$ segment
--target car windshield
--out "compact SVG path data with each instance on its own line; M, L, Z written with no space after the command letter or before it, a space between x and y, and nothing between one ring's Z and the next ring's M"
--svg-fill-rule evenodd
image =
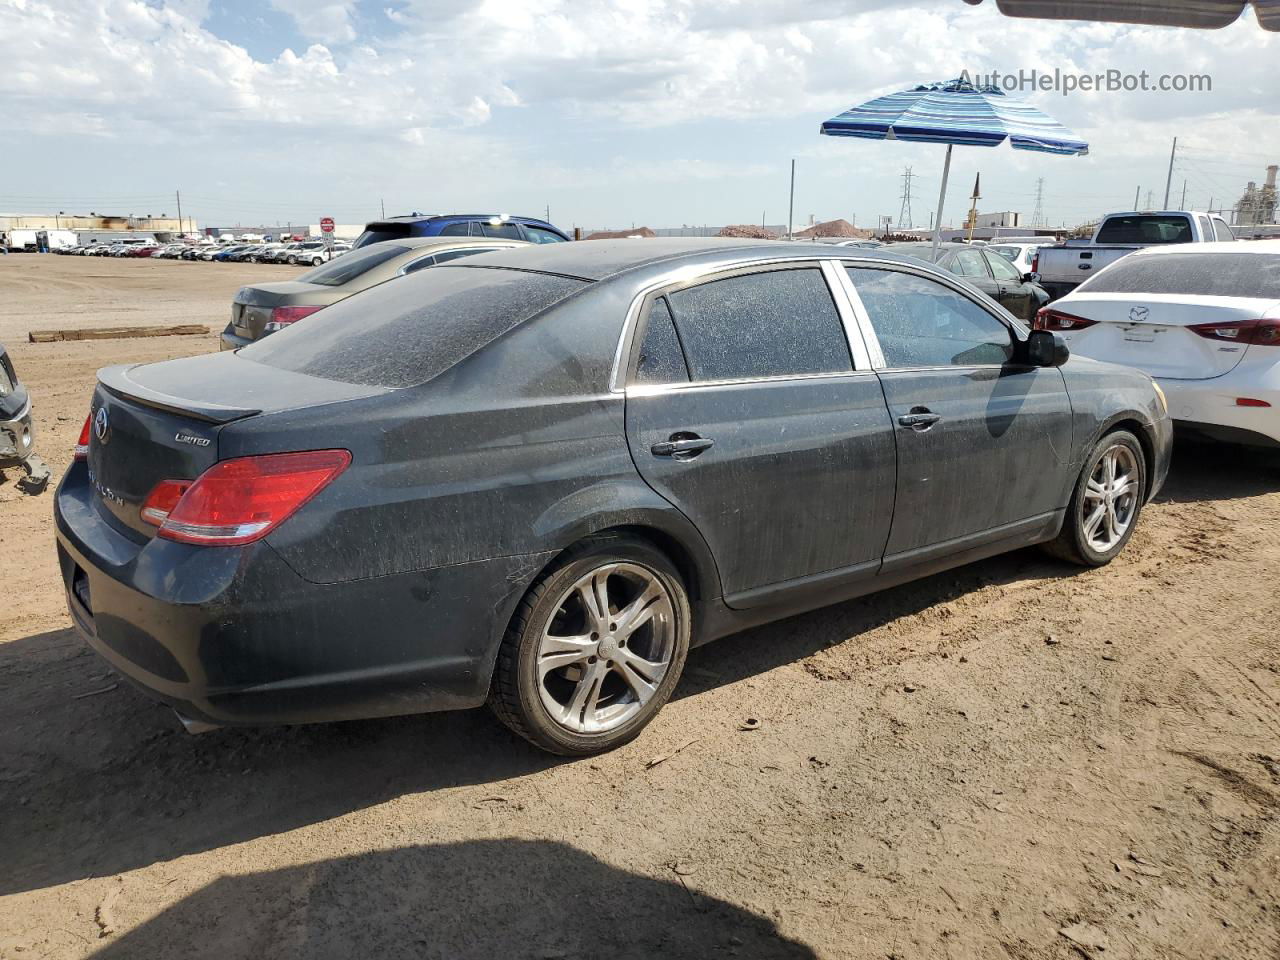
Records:
M339 302L239 351L240 357L298 373L355 384L402 389L427 382L489 342L583 287L588 281L535 272L445 265L414 273L390 283L380 284Z
M308 271L298 277L298 281L329 286L340 286L364 274L375 267L414 248L402 244L389 242L375 245L349 254Z
M1162 253L1131 255L1122 259L1079 286L1078 292L1101 293L1133 293L1236 297L1280 300L1280 254L1240 253Z

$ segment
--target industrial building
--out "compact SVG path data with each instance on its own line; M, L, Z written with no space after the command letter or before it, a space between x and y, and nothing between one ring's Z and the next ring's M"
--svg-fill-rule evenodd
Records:
M1277 205L1277 175L1280 170L1280 166L1274 164L1266 167L1266 180L1260 187L1255 181L1250 181L1236 206L1235 223L1241 225L1264 225L1276 223Z

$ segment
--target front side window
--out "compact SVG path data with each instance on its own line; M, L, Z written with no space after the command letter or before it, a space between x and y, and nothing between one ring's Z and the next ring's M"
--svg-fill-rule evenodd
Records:
M693 381L737 380L844 372L852 370L851 356L837 309L820 270L816 267L751 273L712 281L671 293L668 298Z
M501 223L497 224L483 223L478 225L483 236L491 238L499 238L519 241L524 239L520 231L520 225L513 223Z
M1013 356L1013 336L1005 324L961 294L934 280L904 272L852 266L846 268L868 315L889 368L990 365L1006 363Z
M526 224L524 228L528 239L532 242L537 243L559 243L566 242L564 238L552 231L539 227Z

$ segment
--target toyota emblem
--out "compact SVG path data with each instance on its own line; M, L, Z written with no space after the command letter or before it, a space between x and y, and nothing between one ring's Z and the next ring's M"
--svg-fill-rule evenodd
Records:
M1133 322L1141 322L1146 321L1149 315L1149 308L1145 306L1133 306L1129 313L1129 319Z
M98 410L94 419L94 433L97 439L101 444L106 442L109 430L109 420L107 411L105 407L100 407Z

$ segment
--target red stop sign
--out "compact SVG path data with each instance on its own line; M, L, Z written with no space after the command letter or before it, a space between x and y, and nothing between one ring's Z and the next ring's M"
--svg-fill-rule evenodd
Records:
M320 227L323 233L330 233L334 232L335 226L334 220L330 217L323 217L320 221Z

